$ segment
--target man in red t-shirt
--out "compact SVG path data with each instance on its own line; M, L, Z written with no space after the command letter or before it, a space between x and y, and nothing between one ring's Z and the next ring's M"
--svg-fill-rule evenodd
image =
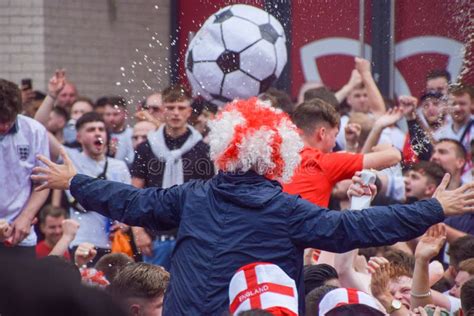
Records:
M401 160L401 154L397 149L393 148L366 154L339 152L331 153L336 143L336 137L339 131L340 117L335 108L318 98L305 102L298 106L293 114L293 121L301 131L305 146L301 153L301 165L295 173L290 183L283 184L284 191L291 194L298 194L303 198L322 207L327 207L333 187L339 181L351 178L355 172L364 169L383 169L396 164Z
M54 247L56 245L63 235L63 222L66 218L67 214L65 210L61 208L53 207L52 205L48 205L42 209L39 215L40 225L40 230L45 235L45 239L39 242L36 246L36 257L41 258L49 255ZM64 259L70 260L70 253L66 250L63 255Z

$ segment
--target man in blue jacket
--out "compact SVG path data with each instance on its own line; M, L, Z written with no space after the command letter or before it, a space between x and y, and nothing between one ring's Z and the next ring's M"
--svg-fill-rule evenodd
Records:
M211 125L210 141L211 155L220 170L218 175L207 181L194 181L167 189L151 188L142 190L123 184L100 180L78 174L63 151L65 165L57 165L42 157L48 168L36 168L33 179L44 183L38 188L69 189L76 199L87 209L91 209L111 218L135 226L141 226L154 230L178 228L177 241L171 264L171 281L165 297L164 315L221 315L229 309L228 286L233 275L241 266L258 261L273 263L282 268L298 285L300 314L304 315L303 250L309 247L335 252L346 252L350 249L386 245L420 236L428 227L442 221L448 215L460 214L474 210L474 193L468 192L474 185L470 184L453 191L444 191L450 177L445 178L435 194L435 198L408 205L396 205L356 211L339 212L323 209L296 196L283 193L280 184L274 179L289 180L298 162L302 143L295 128L286 115L255 99L232 102ZM354 194L360 194L360 189L353 187Z

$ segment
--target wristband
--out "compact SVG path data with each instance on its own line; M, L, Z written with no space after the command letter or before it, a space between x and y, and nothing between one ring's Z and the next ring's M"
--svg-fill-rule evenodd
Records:
M410 292L410 295L415 298L426 298L431 296L431 292L430 289L427 293L421 294L416 294L412 292Z

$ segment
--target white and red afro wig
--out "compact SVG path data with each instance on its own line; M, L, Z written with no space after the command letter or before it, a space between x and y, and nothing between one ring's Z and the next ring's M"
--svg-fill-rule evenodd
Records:
M233 172L253 170L259 174L278 181L287 182L291 179L295 170L300 163L300 152L303 148L303 144L296 127L291 121L287 114L273 107L268 103L255 98L251 98L247 100L237 100L227 104L223 110L213 121L209 122L210 131L209 136L210 152L211 158L220 170L228 172Z

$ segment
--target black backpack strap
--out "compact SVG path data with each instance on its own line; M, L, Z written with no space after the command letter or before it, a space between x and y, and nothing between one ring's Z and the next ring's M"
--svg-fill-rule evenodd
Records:
M73 208L77 211L81 213L85 213L88 211L82 207L75 198L71 196L67 196L69 204ZM96 177L99 179L106 180L106 174L108 167L108 160L106 157L106 159L103 171Z
M471 119L465 129L460 139L460 142L463 144L464 139L474 123L474 120L472 119Z
M106 180L106 174L108 167L108 160L106 156L106 159L103 171L96 177L99 179Z

